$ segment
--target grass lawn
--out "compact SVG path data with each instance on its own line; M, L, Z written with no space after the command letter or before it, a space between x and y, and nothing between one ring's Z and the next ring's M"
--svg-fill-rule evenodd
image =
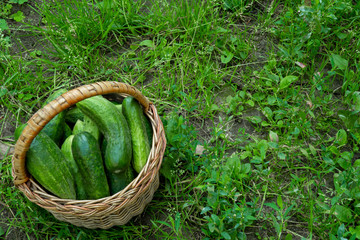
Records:
M0 6L0 238L11 239L268 239L360 239L360 70L360 2L348 0L106 0L1 0ZM161 171L160 186L153 199L142 214L133 218L129 223L106 230L80 228L57 220L48 212L27 200L21 192L13 186L11 174L11 151L14 144L14 130L36 112L49 94L60 88L71 89L78 86L99 81L121 81L135 86L155 104L164 124L168 143Z

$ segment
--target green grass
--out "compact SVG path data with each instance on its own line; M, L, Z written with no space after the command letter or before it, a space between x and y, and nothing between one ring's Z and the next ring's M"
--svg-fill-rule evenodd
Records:
M360 132L360 77L359 70L360 4L354 1L338 0L311 1L311 5L304 5L304 1L217 0L209 1L130 1L126 0L106 1L65 0L42 3L38 1L5 1L0 16L0 77L1 131L10 126L17 126L32 115L50 93L59 88L71 88L92 82L114 80L126 82L139 88L156 106L164 122L168 144L164 157L160 188L142 215L136 217L127 224L106 230L89 230L58 221L49 213L28 201L12 184L10 156L0 161L0 202L11 215L0 223L9 223L8 228L0 228L0 237L10 236L12 230L20 232L28 239L282 239L360 239L360 162L359 154ZM39 26L31 24L26 13L22 28L12 20L17 9L33 11L42 16ZM12 133L3 133L0 141L12 144ZM29 47L26 41L38 36L36 47ZM197 146L204 146L203 154L196 151Z

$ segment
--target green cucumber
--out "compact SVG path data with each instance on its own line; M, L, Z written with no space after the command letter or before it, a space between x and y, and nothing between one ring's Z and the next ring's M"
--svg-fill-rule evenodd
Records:
M72 131L68 124L64 123L63 127L64 125L64 132L63 139L67 139L71 134L72 136Z
M120 104L115 104L115 106L118 110L118 111L122 112L122 105Z
M142 114L142 117L145 124L146 132L147 134L150 147L150 148L152 147L152 143L153 133L152 125L149 118L144 114Z
M84 131L88 131L90 133L99 141L101 136L100 130L99 129L95 123L95 122L90 119L89 117L85 116L84 117Z
M79 133L85 131L83 130L84 128L84 122L81 120L77 120L73 128L72 134L75 135Z
M74 159L72 151L72 144L74 136L75 135L71 135L67 138L66 138L61 147L61 151L62 151L64 156L67 161L67 165L69 166L70 171L74 178L75 183L76 195L76 199L81 200L87 199L86 198L86 192L85 192L83 180L79 172L79 170L77 164Z
M110 190L110 194L112 195L120 191L126 187L134 178L134 175L133 170L130 166L126 171L119 173L115 173L107 172L107 176L109 184Z
M61 112L58 114L48 123L46 125L41 131L48 135L51 139L53 139L55 143L59 146L64 134L64 126L65 112ZM59 89L50 95L42 105L42 107L54 100L61 95L68 91L65 89Z
M76 162L81 176L83 180L84 185L84 189L86 194L87 199L97 199L109 196L110 192L104 168L99 145L97 140L90 133L86 132L82 132L74 136L72 144L72 150L73 156Z
M75 135L81 132L85 131L90 133L99 141L101 134L97 126L89 117L85 116L84 115L84 120L78 120L74 126L73 130L73 134Z
M77 103L77 107L97 125L107 142L106 147L104 150L104 160L107 171L117 173L123 172L130 166L132 155L131 134L127 122L121 112L118 111L116 107L112 103L101 96L95 96L84 100Z
M133 166L136 172L139 173L145 165L147 161L151 148L148 136L147 135L145 122L143 117L144 113L141 106L135 98L131 97L126 97L122 103L122 110L125 117L129 125L130 130L133 149Z
M47 135L41 132L35 137L26 155L26 168L31 175L46 189L55 195L61 198L66 199L76 199L75 182L70 170L67 164L64 156L60 149L52 139Z
M84 119L84 115L79 108L75 107L72 108L68 110L67 111L65 115L65 121L68 123L74 124L79 120L83 121Z

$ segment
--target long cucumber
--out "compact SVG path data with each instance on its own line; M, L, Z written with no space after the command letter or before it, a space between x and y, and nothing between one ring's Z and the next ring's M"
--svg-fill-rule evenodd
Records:
M135 98L131 97L126 97L122 103L122 111L128 123L130 128L132 144L133 148L133 166L136 172L139 173L145 165L147 161L151 148L146 128L144 114L141 106Z
M72 149L73 157L78 166L79 172L82 178L84 186L83 185L87 199L96 199L104 197L109 196L110 193L105 171L102 158L99 144L97 140L90 133L86 132L82 132L74 136L72 144Z
M117 173L124 172L130 165L132 157L132 148L130 131L127 122L124 117L111 102L101 96L95 96L84 100L77 103L77 107L96 124L98 128L104 136L107 142L106 147L104 150L104 160L107 171Z

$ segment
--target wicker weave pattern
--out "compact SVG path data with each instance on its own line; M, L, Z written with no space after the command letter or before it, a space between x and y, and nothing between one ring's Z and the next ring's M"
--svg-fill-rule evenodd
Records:
M132 217L142 213L145 207L151 200L155 191L159 185L159 171L166 144L165 134L161 120L154 105L135 88L126 84L117 82L99 82L89 85L85 85L67 92L48 104L33 115L28 122L27 126L17 141L12 161L12 174L15 184L25 195L29 200L52 213L57 219L71 223L75 225L90 228L101 228L106 229L116 225L122 225L128 222ZM31 178L27 172L25 166L25 159L26 153L32 141L45 125L55 116L62 111L82 100L97 95L107 94L109 93L117 93L134 96L143 106L147 115L151 121L154 133L153 138L153 143L147 163L137 177L124 189L118 193L111 196L95 200L77 200L61 199L48 193Z

